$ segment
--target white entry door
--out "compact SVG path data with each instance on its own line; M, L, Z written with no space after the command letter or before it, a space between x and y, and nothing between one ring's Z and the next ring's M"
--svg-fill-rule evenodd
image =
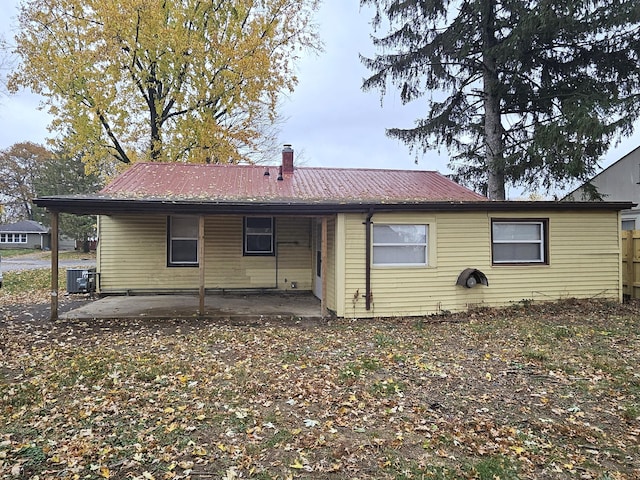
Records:
M320 299L322 298L322 281L321 274L322 270L321 259L321 252L322 230L321 225L322 225L320 220L316 220L314 223L315 237L314 248L315 252L314 259L314 287L313 291L315 296Z

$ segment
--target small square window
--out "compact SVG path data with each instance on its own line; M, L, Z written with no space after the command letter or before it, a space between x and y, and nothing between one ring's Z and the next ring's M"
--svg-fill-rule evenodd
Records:
M547 220L519 220L492 220L492 260L494 264L547 264Z
M244 255L274 255L274 225L275 223L273 217L244 217Z
M621 230L634 230L635 228L635 219L632 219L628 220L622 220Z
M168 220L168 266L198 266L198 240L199 218L191 216L171 216Z

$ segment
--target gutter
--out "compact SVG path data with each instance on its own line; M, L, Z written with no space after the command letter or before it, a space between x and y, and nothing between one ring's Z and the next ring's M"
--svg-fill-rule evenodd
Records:
M546 201L534 202L502 201L402 201L391 203L383 203L372 201L350 201L346 202L321 200L295 201L272 201L266 200L244 201L211 201L195 199L182 199L178 200L149 198L121 198L58 196L37 198L33 201L37 206L66 213L97 215L156 213L165 214L254 214L258 210L265 215L328 215L337 213L366 212L373 208L378 212L407 211L486 211L490 212L535 211L589 211L600 210L617 211L629 209L637 205L632 202L568 202Z

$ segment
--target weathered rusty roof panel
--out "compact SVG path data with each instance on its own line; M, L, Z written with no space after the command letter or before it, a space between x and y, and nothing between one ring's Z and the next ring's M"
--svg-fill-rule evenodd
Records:
M217 165L162 163L137 163L101 191L105 196L125 198L204 199L213 201L336 202L370 201L376 203L391 203L417 201L480 201L488 199L450 180L436 171L325 168L296 167L293 173L283 175L283 180L278 180L278 167L254 165Z

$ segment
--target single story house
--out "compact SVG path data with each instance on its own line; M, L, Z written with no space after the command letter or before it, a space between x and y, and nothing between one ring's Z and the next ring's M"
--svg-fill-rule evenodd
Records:
M635 205L621 212L622 230L633 230L640 229L640 190L640 146L627 154L596 175L585 184L577 188L565 196L563 200L576 201L592 201L591 194L593 189L597 189L597 194L605 201L615 201L620 202L624 201L633 202Z
M33 220L24 220L15 223L0 225L0 249L48 249L50 246L50 235L49 228Z
M51 233L50 228L45 226L38 222L31 220L24 220L12 224L0 225L0 250L5 249L34 249L47 250L51 248ZM72 250L76 248L76 244L75 240L66 236L61 236L58 244L61 249Z
M159 163L137 163L97 194L37 198L34 202L52 212L52 226L59 212L99 215L97 261L100 294L145 294L199 291L202 313L205 293L229 291L309 291L321 299L322 307L341 317L421 316L446 311L460 311L475 306L497 306L525 300L551 300L571 297L622 300L620 210L630 208L630 202L493 202L433 171L295 167L292 148L285 146L280 166Z

